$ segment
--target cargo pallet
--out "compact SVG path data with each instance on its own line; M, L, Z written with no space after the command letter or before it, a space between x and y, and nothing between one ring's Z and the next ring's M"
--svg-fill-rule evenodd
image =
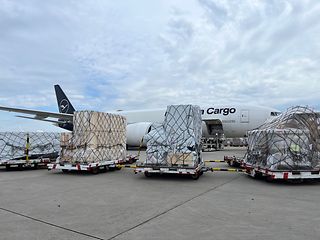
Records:
M218 138L202 138L201 141L201 147L203 152L211 152L215 151L222 150L224 146L223 147L222 141Z
M180 165L176 166L165 166L145 165L136 166L134 172L135 174L139 173L143 173L147 177L151 177L152 175L159 174L165 174L184 175L188 175L192 177L192 179L197 180L203 173L204 172L208 171L208 170L205 166L204 163L200 164L196 167L184 166Z
M320 178L320 169L304 170L272 170L265 168L257 167L249 164L243 163L242 165L245 169L245 173L254 178L261 177L266 177L268 181L269 180L292 180L301 181L309 179L310 180L319 180Z
M36 169L41 166L44 167L51 162L50 158L40 158L36 159L22 160L23 159L15 160L16 159L2 161L1 164L1 165L5 166L7 170L10 170L14 168L14 167L20 170L24 169L25 168L31 168Z
M67 163L60 163L48 164L47 166L49 171L52 170L62 170L62 172L81 171L89 172L93 174L97 174L100 172L106 172L107 170L114 169L119 170L122 168L119 168L114 160L110 160L108 161L104 161L89 163L73 163L75 164Z

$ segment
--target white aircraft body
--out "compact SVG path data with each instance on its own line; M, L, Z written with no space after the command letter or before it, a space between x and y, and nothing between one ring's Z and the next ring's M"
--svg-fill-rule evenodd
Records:
M202 110L203 130L203 137L213 137L223 133L225 137L244 137L247 131L259 127L268 119L281 113L277 110L269 107L237 104L230 104L226 105L210 105L204 107L200 106ZM126 117L127 121L127 144L131 146L139 146L144 135L150 131L152 123L161 123L164 119L166 109L154 109L150 110L122 111L110 111L110 113L118 114ZM73 114L75 110L71 103L63 92L59 85L55 85L55 89L60 113L25 109L0 106L0 110L15 112L31 115L34 117L24 116L16 116L19 117L50 122L55 125L68 130L73 130Z
M228 138L237 137L244 137L248 130L255 129L264 123L268 119L281 113L275 109L268 107L248 105L240 105L230 104L228 105L215 105L202 107L202 118L203 124L202 129L203 133L203 137L214 137L218 134L224 133L224 136ZM150 129L151 124L155 122L161 123L164 119L166 109L158 109L154 110L124 111L112 112L125 116L128 122L127 129L127 144L135 146L139 144L142 138Z

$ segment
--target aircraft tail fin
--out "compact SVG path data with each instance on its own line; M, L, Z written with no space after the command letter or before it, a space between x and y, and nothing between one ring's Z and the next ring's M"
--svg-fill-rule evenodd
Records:
M61 113L65 113L72 114L76 111L75 110L71 103L59 85L54 85L56 95L59 111Z

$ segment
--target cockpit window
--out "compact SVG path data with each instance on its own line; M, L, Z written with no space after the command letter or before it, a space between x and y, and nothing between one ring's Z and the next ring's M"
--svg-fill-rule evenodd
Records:
M281 113L282 112L271 112L271 116L279 116Z

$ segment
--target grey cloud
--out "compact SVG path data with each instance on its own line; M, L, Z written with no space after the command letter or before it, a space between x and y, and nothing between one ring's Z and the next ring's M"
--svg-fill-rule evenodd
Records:
M0 6L0 28L2 35L0 39L0 82L2 83L0 99L0 105L13 105L56 110L52 85L58 82L62 85L78 109L98 109L102 110L162 107L172 103L184 103L209 104L225 102L244 102L280 106L299 103L318 103L318 96L320 69L319 3L315 1L225 1L203 0L186 2L182 0L146 1L136 3L124 1L97 1L93 5L92 1L60 1L56 2L40 1L12 2L8 5Z
M200 4L201 5L202 5L208 14L209 18L214 24L215 26L220 28L221 27L225 24L227 20L228 14L227 10L222 6L217 3L217 1L209 0L198 0Z

